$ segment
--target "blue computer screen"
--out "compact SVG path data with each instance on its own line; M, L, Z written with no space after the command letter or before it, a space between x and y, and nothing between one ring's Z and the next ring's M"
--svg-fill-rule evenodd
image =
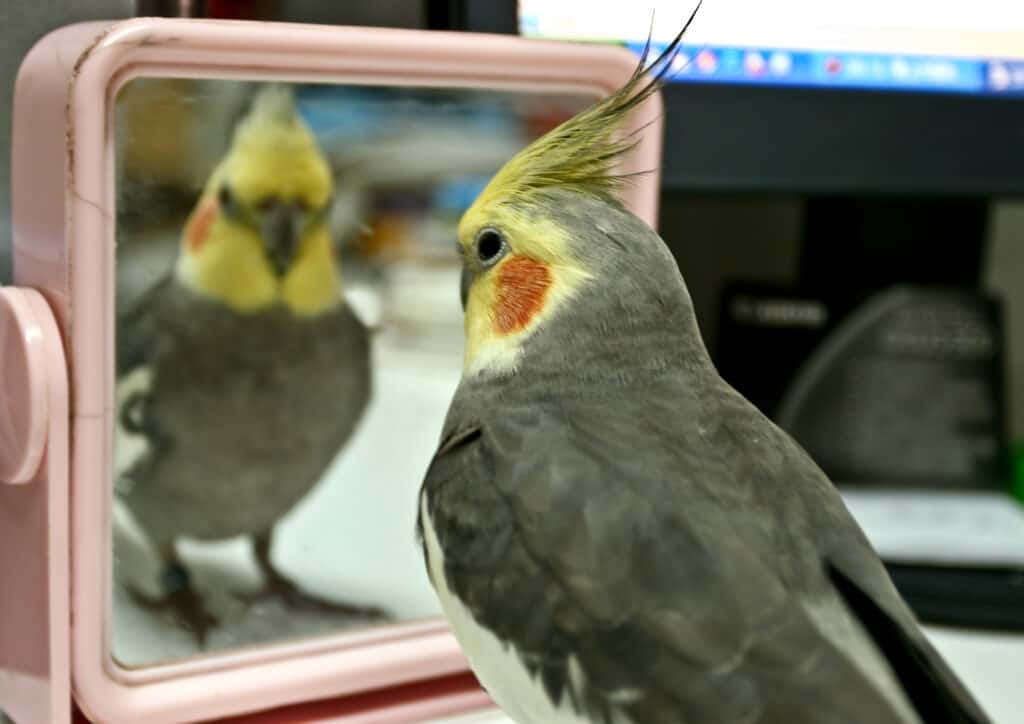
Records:
M705 0L673 65L673 82L734 83L839 88L1010 95L1024 95L1024 0L719 0ZM683 25L697 0L639 0L628 2L595 2L591 0L518 0L519 33L528 37L616 43L641 53L650 35L652 52L663 49Z

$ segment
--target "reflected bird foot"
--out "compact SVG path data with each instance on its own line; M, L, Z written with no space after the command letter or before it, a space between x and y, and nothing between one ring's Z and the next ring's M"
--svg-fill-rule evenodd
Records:
M268 569L263 571L266 581L264 587L259 591L242 596L249 604L273 598L280 600L290 609L339 614L372 622L387 622L393 618L383 609L373 606L364 606L328 600L304 592L290 581L272 569Z
M186 569L179 564L171 564L165 570L162 576L162 582L165 593L164 598L154 599L135 591L129 592L138 604L147 609L161 612L170 609L174 612L182 627L194 634L200 649L204 648L209 631L219 624L219 620L207 611L201 597L191 584L190 577Z

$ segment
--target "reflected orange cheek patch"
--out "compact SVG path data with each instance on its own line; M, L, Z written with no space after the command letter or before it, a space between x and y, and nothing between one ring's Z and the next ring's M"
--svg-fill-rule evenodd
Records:
M216 198L210 197L196 210L189 221L185 232L187 246L193 251L198 251L202 246L208 236L209 230L217 211Z
M526 257L514 256L499 267L498 274L494 315L494 325L496 333L505 335L522 330L543 309L546 296L552 280L550 271L547 265Z

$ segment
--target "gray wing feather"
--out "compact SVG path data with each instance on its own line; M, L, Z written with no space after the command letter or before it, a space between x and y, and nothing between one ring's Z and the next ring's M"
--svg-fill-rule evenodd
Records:
M170 275L166 276L136 298L130 304L116 311L115 350L116 388L115 429L116 434L115 459L116 488L123 494L132 488L141 478L140 471L148 469L164 451L160 435L151 417L151 403L156 345L160 343L157 314L163 295L167 294L171 283Z
M151 361L153 347L157 340L158 330L157 311L164 295L168 294L173 282L173 278L169 272L148 289L123 308L119 307L116 313L115 352L116 356L115 367L118 379Z
M554 698L568 697L594 721L612 721L614 711L623 711L635 722L885 723L915 721L904 699L864 668L882 661L862 662L843 646L861 637L825 574L824 547L835 546L841 558L873 560L875 565L858 564L868 591L884 600L904 626L920 635L873 554L826 479L795 444L738 396L725 395L724 408L681 422L677 411L707 408L702 399L679 401L679 390L650 397L672 401L609 411L606 403L505 409L434 461L426 481L430 512L445 552L447 583L483 624L511 643ZM821 515L844 535L820 536ZM666 422L680 423L666 444Z

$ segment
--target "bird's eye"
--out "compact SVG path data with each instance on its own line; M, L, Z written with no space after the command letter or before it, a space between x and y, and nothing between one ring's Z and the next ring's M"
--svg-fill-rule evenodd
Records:
M476 248L476 252L479 260L484 266L490 266L497 262L508 251L508 245L502 234L494 229L490 228L485 228L478 233L475 244Z
M229 188L226 184L221 186L218 192L218 202L222 209L229 209L233 204L233 198Z

